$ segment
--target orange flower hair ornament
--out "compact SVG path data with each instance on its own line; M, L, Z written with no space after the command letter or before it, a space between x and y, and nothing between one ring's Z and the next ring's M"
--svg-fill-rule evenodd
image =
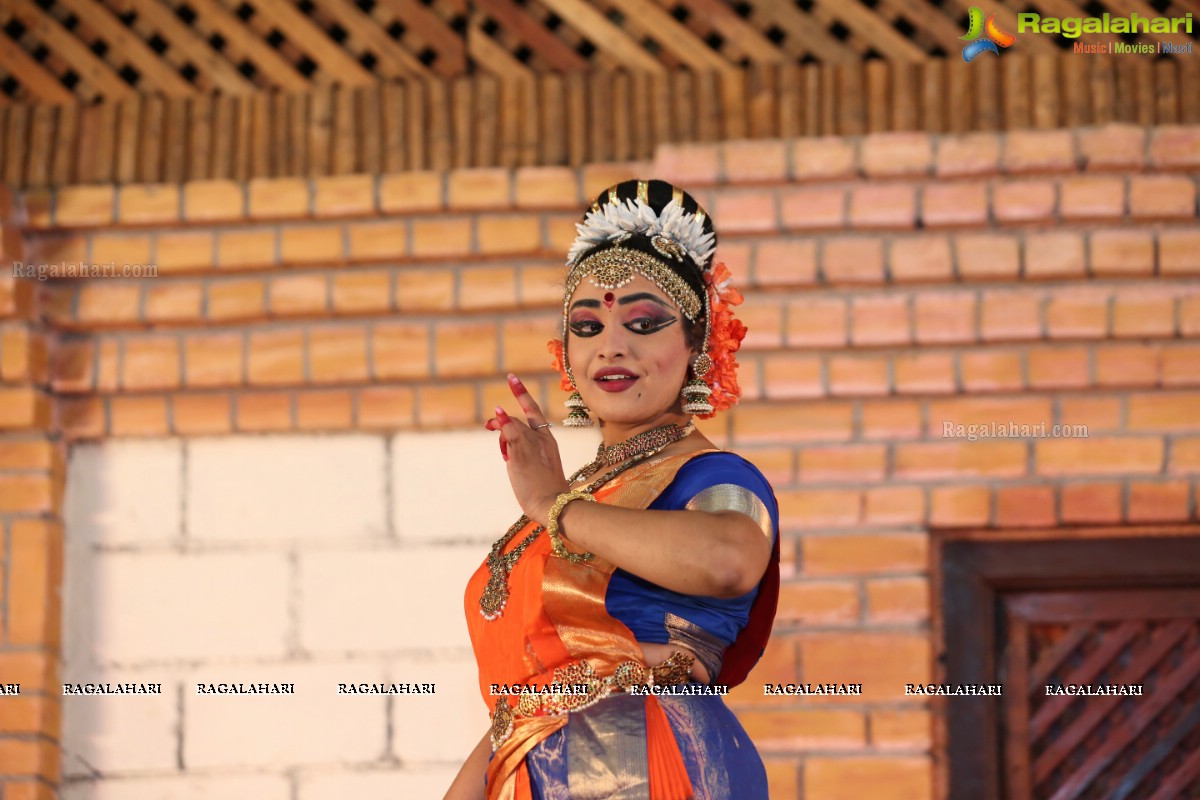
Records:
M738 366L735 354L739 349L747 331L746 325L733 317L733 307L743 303L742 293L731 286L731 275L724 262L719 262L704 274L709 310L708 355L712 365L701 378L711 391L708 400L714 411L696 415L703 419L710 419L718 411L730 408L737 403L741 393L736 374ZM560 388L568 393L576 390L565 368L564 342L558 338L547 343L547 350L552 356L552 366L560 375Z

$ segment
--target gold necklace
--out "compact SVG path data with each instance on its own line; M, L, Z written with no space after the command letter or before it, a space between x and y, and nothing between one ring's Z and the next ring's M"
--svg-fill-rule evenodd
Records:
M488 621L498 619L502 614L509 595L508 577L523 553L545 529L539 524L517 545L507 553L503 553L504 548L521 529L530 522L527 515L523 514L492 546L485 560L490 573L489 579L479 599L480 613ZM623 472L659 453L669 445L680 440L695 430L690 423L682 428L674 424L640 434L643 449L626 456L626 461L583 488L589 495ZM589 477L597 471L603 463L602 455L606 449L602 444L596 459L572 475L570 482ZM587 561L593 557L591 553L573 554L572 561ZM663 429L674 428L667 437L646 435Z

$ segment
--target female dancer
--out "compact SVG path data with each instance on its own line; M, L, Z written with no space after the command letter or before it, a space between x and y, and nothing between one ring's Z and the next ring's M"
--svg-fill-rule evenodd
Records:
M566 478L550 423L516 375L508 381L522 414L511 416L500 406L486 428L497 432L514 494L525 514L499 539L469 582L464 603L491 726L447 793L446 800L599 800L603 798L765 800L768 788L761 759L719 692L742 681L762 652L774 616L778 584L777 506L770 485L750 462L716 448L691 424L737 402L734 354L746 330L730 311L741 300L722 264L711 264L716 238L711 219L689 194L663 181L627 181L602 193L583 219L568 258L561 340L550 343L570 411L564 425L599 423L603 440L595 460Z

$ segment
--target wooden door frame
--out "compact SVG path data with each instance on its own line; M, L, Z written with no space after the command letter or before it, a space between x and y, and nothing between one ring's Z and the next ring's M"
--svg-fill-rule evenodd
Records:
M978 529L934 530L930 549L935 649L934 676L938 683L994 684L1000 682L996 634L1000 593L1004 591L1073 588L1158 588L1200 585L1200 525L1141 526L1037 529L1006 532ZM1002 753L997 734L1002 712L1001 698L975 697L949 700L940 698L934 703L934 750L938 764L937 795L944 800L1004 800L1000 790L1003 774ZM946 608L957 610L947 617ZM1096 548L1102 542L1110 547Z

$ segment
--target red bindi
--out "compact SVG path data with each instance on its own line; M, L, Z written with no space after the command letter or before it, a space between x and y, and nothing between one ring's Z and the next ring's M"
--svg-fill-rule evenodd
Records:
M603 298L603 301L606 307L611 309L615 299L614 293L610 292L606 292Z

